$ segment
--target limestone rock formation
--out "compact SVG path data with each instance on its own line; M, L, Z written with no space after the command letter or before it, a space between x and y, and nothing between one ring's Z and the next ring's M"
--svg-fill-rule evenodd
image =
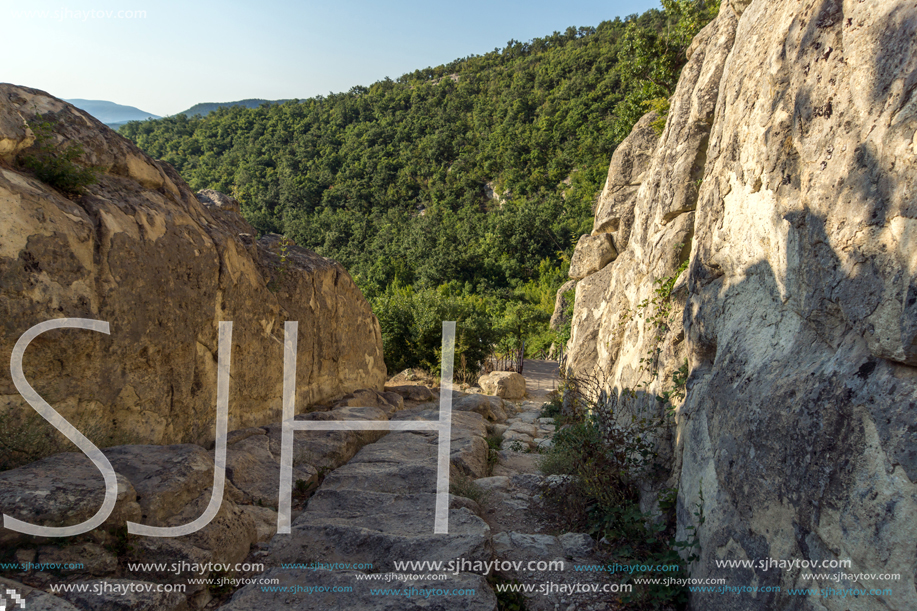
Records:
M600 196L595 216L592 234L613 233L615 246L620 252L627 246L634 220L634 205L639 188L647 176L651 158L659 138L652 124L658 119L657 113L651 112L642 117L630 134L615 150L610 165L606 183Z
M678 486L680 537L698 525L700 556L691 576L781 589L742 598L741 607L751 611L779 608L843 610L852 604L840 598L789 596L788 588L891 588L892 595L859 597L857 609L917 608L917 430L913 425L917 400L917 134L917 6L892 0L860 1L730 0L692 43L664 131L646 165L633 202L631 233L615 262L579 282L568 363L573 375L600 378L610 399L631 409L653 410L655 398L671 386L674 370L688 363L687 397L677 410L677 432L667 445L672 469L669 484ZM719 569L715 560L764 560L768 558L851 562L821 580L802 580L799 570ZM691 608L716 611L737 608L728 596L694 593ZM900 581L853 580L840 574L899 573ZM664 287L667 325L660 326L651 299ZM611 229L600 206L595 228ZM630 168L607 184L628 183ZM701 508L706 520L701 526L693 515Z
M452 407L454 411L468 411L477 413L484 417L488 422L501 423L506 421L508 415L506 410L504 401L499 397L484 395L472 394L454 402Z
M386 376L378 322L353 281L341 265L270 235L256 240L256 232L239 216L237 202L219 193L203 192L197 198L169 165L150 159L131 143L81 111L39 90L0 84L0 279L0 361L9 363L11 349L22 334L37 323L63 317L109 321L110 336L88 331L52 331L33 341L24 357L25 376L40 395L69 419L92 417L105 435L136 443L206 443L214 438L218 322L233 321L232 380L230 386L230 430L279 421L282 390L284 322L298 321L297 409L363 388L382 389ZM28 154L36 136L27 124L50 120L57 147L82 146L77 163L98 169L98 181L81 196L70 198L24 171L14 160L17 153ZM31 413L11 382L8 368L0 376L0 413Z

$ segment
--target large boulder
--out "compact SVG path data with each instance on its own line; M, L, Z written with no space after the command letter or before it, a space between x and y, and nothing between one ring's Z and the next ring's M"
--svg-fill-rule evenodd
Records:
M264 506L275 507L279 505L280 457L271 452L271 441L264 429L257 429L262 434L249 436L227 447L227 478L253 502ZM311 487L317 483L318 475L316 468L302 460L294 466L291 485Z
M134 445L109 448L103 451L117 473L122 474L130 481L137 493L142 513L139 522L153 526L165 526L168 520L179 513L202 494L203 490L212 489L214 478L214 461L210 454L202 448L193 444L183 444L170 446ZM241 499L239 491L227 481L225 497Z
M417 402L422 402L429 401L435 398L433 391L428 387L421 385L385 385L385 391L395 393L403 397L403 400L407 400Z
M452 407L454 411L465 411L474 412L484 417L487 421L497 423L505 422L508 417L503 400L498 397L485 395L474 395L474 394L460 399L453 403Z
M98 180L82 196L66 195L9 162L0 167L0 361L9 363L12 348L23 333L40 322L65 317L109 321L111 335L85 331L54 331L33 340L23 360L26 377L39 394L71 421L90 415L101 423L100 439L113 436L123 443L202 443L214 440L218 321L234 321L229 429L239 429L280 420L282 390L284 321L299 321L296 407L302 409L361 388L381 389L386 377L379 324L349 274L337 263L271 235L259 239L227 198L205 192L200 201L169 164L158 162L84 112L39 90L5 84L0 86L0 157L28 154L34 137L27 123L49 119L58 148L81 145L83 152L75 162L98 169ZM0 376L0 407L14 415L30 413L8 375Z
M526 389L525 379L520 373L512 372L494 371L481 377L478 381L479 385L486 394L510 400L521 399L525 397Z

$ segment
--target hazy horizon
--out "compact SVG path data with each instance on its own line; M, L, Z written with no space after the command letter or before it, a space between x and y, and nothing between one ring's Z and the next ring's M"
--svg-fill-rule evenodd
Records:
M659 0L575 0L566 4L512 0L489 3L477 0L447 7L416 0L395 0L384 5L357 0L326 3L271 0L252 6L237 0L219 3L208 0L189 7L174 0L129 3L100 0L86 6L39 0L28 4L0 1L12 48L30 49L0 73L0 81L37 88L63 99L105 100L166 117L199 103L235 101L245 99L301 99L341 91L474 54L479 55L505 46L510 39L526 41L574 26L582 27L660 7Z

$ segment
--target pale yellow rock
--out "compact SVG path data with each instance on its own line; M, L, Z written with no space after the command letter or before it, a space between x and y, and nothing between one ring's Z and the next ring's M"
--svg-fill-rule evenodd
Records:
M0 298L6 322L0 334L0 359L9 364L11 351L20 335L39 322L64 317L109 321L110 336L84 331L57 331L31 344L25 359L26 378L52 406L66 406L68 417L97 416L114 438L137 443L209 443L214 437L219 321L233 321L233 343L229 409L229 430L280 421L285 321L299 321L296 410L363 388L381 389L386 377L379 324L353 280L339 264L293 245L282 263L278 235L259 239L234 206L206 208L170 166L155 162L121 136L62 101L35 89L0 84L0 140L17 142L10 151L29 143L22 125L43 113L54 113L53 130L59 146L80 145L84 152L76 163L98 168L98 180L77 203L24 172L0 167ZM31 411L7 377L0 385L5 410L20 415Z
M526 386L524 377L516 372L511 372L495 371L481 377L478 382L479 385L485 394L499 397L505 399L519 399L524 398L526 391Z
M617 251L612 236L606 233L601 233L594 235L584 235L580 237L571 260L569 271L570 279L581 279L600 270L617 257Z

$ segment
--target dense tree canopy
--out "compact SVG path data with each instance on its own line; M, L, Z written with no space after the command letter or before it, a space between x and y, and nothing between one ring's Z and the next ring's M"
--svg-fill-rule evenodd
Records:
M672 95L691 38L717 11L719 2L698 0L661 0L664 8L590 27L573 28L525 43L511 40L506 47L335 94L256 108L221 108L204 117L179 116L124 125L120 131L151 155L173 164L194 189L213 188L236 196L246 217L259 231L283 233L302 245L341 262L352 273L382 321L389 366L430 365L429 341L411 342L403 306L430 298L439 308L476 318L490 316L491 329L505 328L520 299L549 312L577 237L590 230L594 204L603 184L611 154L651 103ZM535 350L550 339L535 331Z

